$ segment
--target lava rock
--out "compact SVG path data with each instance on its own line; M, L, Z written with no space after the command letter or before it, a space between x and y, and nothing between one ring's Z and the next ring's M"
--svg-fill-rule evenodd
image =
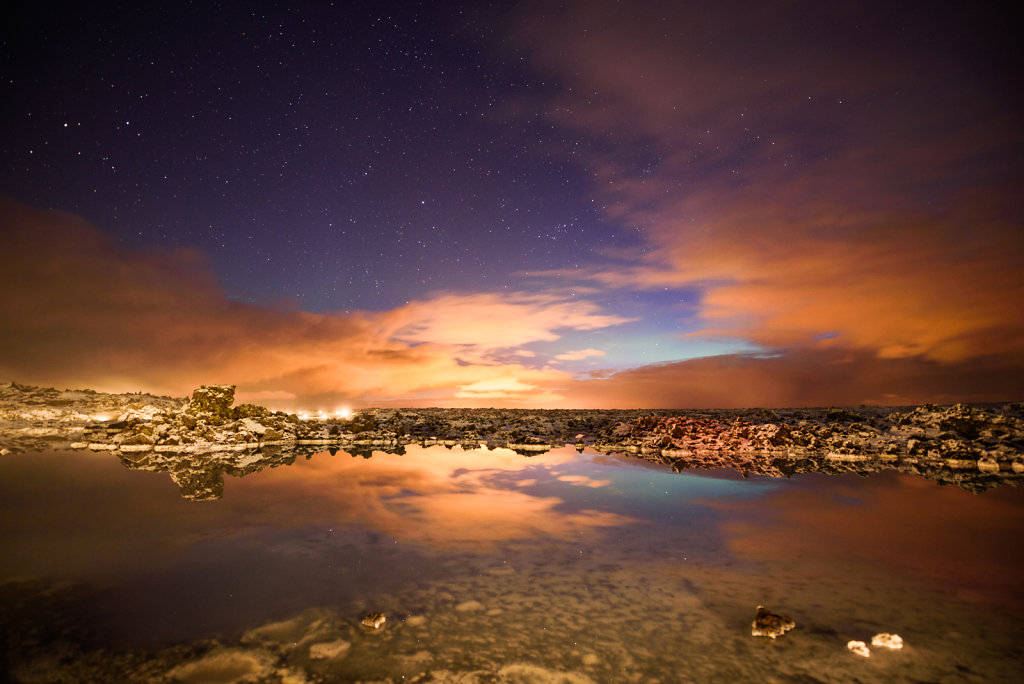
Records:
M774 614L765 609L764 606L759 605L752 626L752 636L764 636L774 639L795 627L795 622L788 616Z

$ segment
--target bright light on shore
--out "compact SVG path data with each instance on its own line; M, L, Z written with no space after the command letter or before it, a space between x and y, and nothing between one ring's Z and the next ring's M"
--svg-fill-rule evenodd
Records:
M303 421L316 420L324 421L332 417L332 414L324 410L319 410L315 411L299 411L297 414L298 418ZM333 417L347 420L351 418L354 412L349 408L336 409L333 413Z

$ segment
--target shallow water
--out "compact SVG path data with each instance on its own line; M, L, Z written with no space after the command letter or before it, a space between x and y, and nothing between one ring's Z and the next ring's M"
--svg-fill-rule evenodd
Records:
M0 460L0 579L7 678L24 681L91 680L186 681L572 681L1020 681L1024 665L1022 610L1024 491L1005 487L978 495L895 472L871 477L806 475L790 479L744 478L730 471L682 474L635 460L564 448L528 458L506 450L409 447L405 455L375 454L368 459L326 452L242 477L226 477L222 499L186 500L166 473L129 470L110 454L63 452L9 455ZM793 618L797 627L775 640L750 636L750 624L759 603ZM848 652L846 643L882 632L899 633L907 645L900 651L872 647L868 660ZM359 627L361 616L379 610L388 620L378 633ZM332 658L310 657L326 648L314 644L335 644Z

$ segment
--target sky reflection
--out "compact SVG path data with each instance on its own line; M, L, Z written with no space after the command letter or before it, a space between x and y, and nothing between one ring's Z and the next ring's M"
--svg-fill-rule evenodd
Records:
M1024 564L1024 548L1017 542L1024 517L1024 499L1019 491L1005 487L977 495L952 486L943 487L917 477L888 472L869 477L809 475L794 479L791 486L778 489L757 500L728 498L708 499L702 502L723 515L720 526L729 548L741 557L764 563L823 568L849 567L861 572L888 573L918 581L965 599L1024 606L1024 596L1019 583L1019 573Z
M419 610L421 597L404 604L395 596L426 591L437 582L442 595L506 597L514 577L521 597L546 603L580 592L594 611L604 610L591 593L601 586L626 601L622 591L647 592L652 605L627 618L632 625L671 601L702 602L729 635L749 630L750 610L759 603L783 605L804 620L859 630L896 627L914 637L941 632L930 613L911 618L917 608L943 597L942 615L955 623L966 606L983 604L985 614L1024 607L1017 580L1024 555L1015 537L1024 519L1024 496L1006 487L979 495L888 472L871 477L804 475L785 480L720 472L682 474L637 460L564 448L528 458L510 451L409 447L404 455L376 453L370 458L325 452L240 477L226 477L223 498L209 501L185 500L167 473L130 470L109 454L66 452L9 455L0 462L0 579L72 580L106 588L95 614L111 616L111 630L125 638L156 641L224 634L316 606L392 606L394 610ZM552 594L536 598L536 582L544 582Z

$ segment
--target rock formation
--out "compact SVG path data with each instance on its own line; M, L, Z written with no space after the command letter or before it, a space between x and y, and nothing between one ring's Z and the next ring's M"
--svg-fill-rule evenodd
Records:
M0 454L13 450L71 447L116 451L130 467L167 470L190 498L215 498L222 473L241 474L287 461L286 452L309 447L343 449L354 456L370 457L376 451L402 452L406 444L476 447L482 443L532 456L564 444L629 455L683 470L730 468L744 474L786 477L805 472L858 473L898 470L976 491L1024 480L1024 404L796 409L690 410L367 409L359 411L349 419L308 419L250 404L234 406L234 385L200 386L188 400L139 394L113 395L84 390L59 390L8 383L0 386ZM175 461L174 454L193 456Z

